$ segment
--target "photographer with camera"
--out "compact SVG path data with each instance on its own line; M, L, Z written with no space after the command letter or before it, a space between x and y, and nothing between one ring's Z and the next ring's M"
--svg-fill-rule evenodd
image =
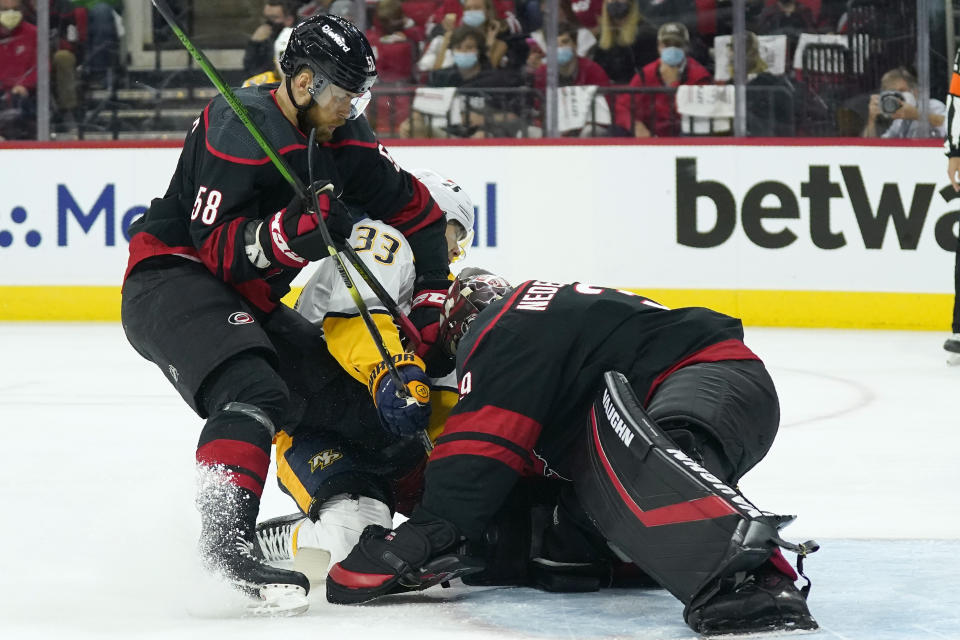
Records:
M862 137L903 138L918 138L918 122L919 112L917 106L919 97L916 77L909 71L901 66L886 72L881 79L881 92L870 96L867 123L862 133ZM946 107L941 101L929 98L928 117L930 125L930 136L942 138L946 132L945 125Z

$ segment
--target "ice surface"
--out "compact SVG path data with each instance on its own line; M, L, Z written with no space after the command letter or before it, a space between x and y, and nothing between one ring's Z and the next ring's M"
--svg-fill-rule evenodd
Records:
M0 638L192 638L203 639L324 638L330 640L467 638L636 638L651 640L697 637L682 624L680 603L661 591L612 591L589 594L546 594L532 590L458 587L390 598L362 607L338 607L325 603L321 588L310 594L314 605L304 617L265 620L198 617L189 611L214 612L227 596L200 574L193 559L199 520L193 507L193 454L201 423L186 407L156 368L138 357L115 324L0 324L0 423L6 440L0 451ZM805 564L814 583L810 607L823 627L816 637L855 640L960 639L960 501L956 493L960 444L960 368L947 368L940 333L767 329L747 328L747 344L766 360L782 397L782 429L770 454L742 483L743 491L763 508L800 516L784 533L791 540L817 539L824 547ZM271 481L264 498L263 517L290 512L293 506ZM798 637L802 634L770 634L762 637Z

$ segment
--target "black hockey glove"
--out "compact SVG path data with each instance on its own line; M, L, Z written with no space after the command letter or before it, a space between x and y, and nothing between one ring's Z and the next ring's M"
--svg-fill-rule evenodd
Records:
M304 267L310 261L318 260L328 256L329 252L319 229L318 211L296 195L287 206L263 221L258 229L258 240L266 258L271 265L298 268ZM334 186L325 180L315 185L318 192L319 213L326 223L335 245L343 245L352 232L353 221L345 205L332 195Z

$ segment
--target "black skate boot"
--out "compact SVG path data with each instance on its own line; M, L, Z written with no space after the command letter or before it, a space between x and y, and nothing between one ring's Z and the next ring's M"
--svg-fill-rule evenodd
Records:
M768 561L738 581L731 579L720 587L719 592L703 604L686 613L686 622L694 630L705 635L743 633L783 630L817 630L818 625L807 607L806 594L797 589L792 578Z
M198 498L202 519L200 545L201 562L206 570L225 579L229 584L251 598L246 613L256 616L290 616L305 612L308 607L309 582L302 573L272 567L263 561L255 538L254 523L259 502L254 495L243 489L221 487ZM212 501L213 494L222 499Z
M359 542L346 558L332 567L326 582L327 602L338 604L359 604L385 595L420 590L482 570L482 563L458 554L460 538L452 524L417 509L412 518L393 530L377 525L370 525L365 528Z

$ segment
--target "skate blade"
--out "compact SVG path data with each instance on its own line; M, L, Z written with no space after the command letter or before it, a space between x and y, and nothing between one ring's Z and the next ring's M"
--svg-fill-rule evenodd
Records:
M309 604L306 592L301 586L286 584L270 584L259 587L259 599L251 597L244 609L244 617L286 617L299 615L307 611Z
M308 579L312 587L326 580L330 567L331 556L330 552L324 549L316 548L299 548L293 562L293 570L304 574Z

